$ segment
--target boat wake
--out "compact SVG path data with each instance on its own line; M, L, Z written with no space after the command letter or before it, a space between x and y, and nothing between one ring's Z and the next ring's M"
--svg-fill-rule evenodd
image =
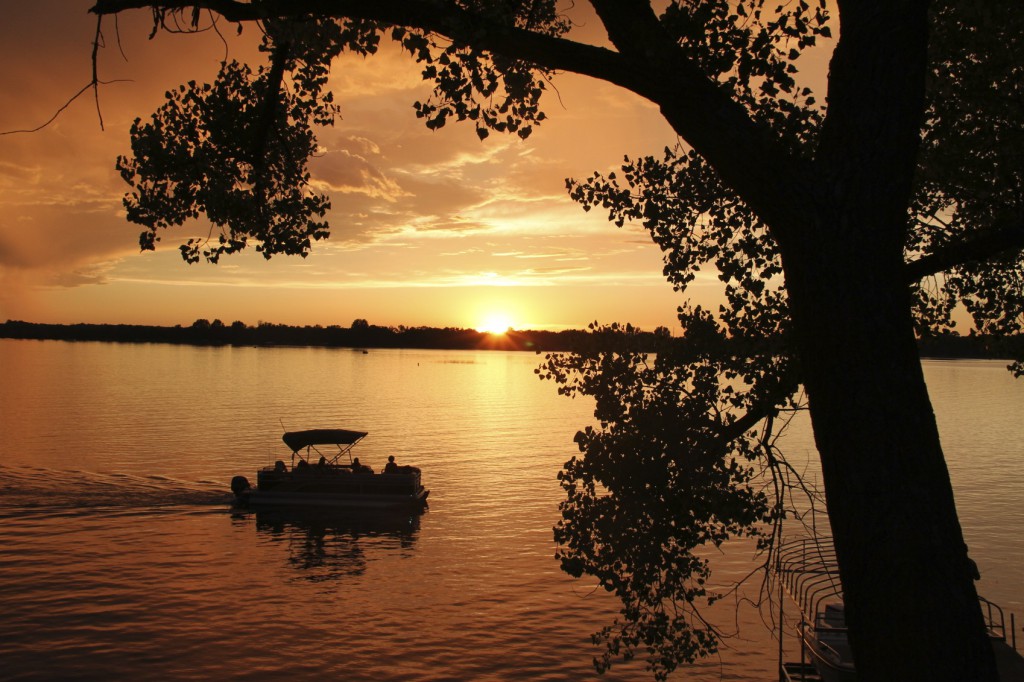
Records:
M103 473L0 465L0 518L29 515L78 515L84 513L158 513L162 511L181 512L183 507L191 507L198 511L226 510L232 499L222 482L204 481L193 482L177 480L164 476L143 476L121 473Z

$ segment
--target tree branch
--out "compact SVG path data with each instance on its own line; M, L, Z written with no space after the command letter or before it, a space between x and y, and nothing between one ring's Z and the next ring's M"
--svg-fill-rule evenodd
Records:
M96 29L93 43L92 56L92 84L98 119L101 130L104 130L103 118L99 100L99 83L97 65L97 59L98 51L102 43L102 15L98 15L97 20Z
M660 105L663 115L681 137L709 161L723 181L741 196L774 231L787 233L804 222L793 216L808 204L807 197L814 183L809 164L791 153L770 130L754 121L745 107L731 97L726 87L706 75L665 30L648 0L590 0L608 30L610 39L622 53L644 62L648 66L635 77L643 83L631 88Z
M913 283L925 277L937 274L956 266L974 262L982 262L1009 252L1024 250L1024 221L1014 224L1001 226L980 232L960 241L944 245L939 250L921 257L906 264L906 273L907 281Z
M438 34L459 42L516 59L521 59L548 69L573 72L603 80L637 92L631 85L640 66L609 49L498 23L488 17L462 9L451 3L438 0L282 0L253 3L228 0L98 0L89 11L100 15L114 14L131 9L155 9L176 10L197 7L215 12L232 22L251 22L271 18L302 18L312 16L337 19L356 19L412 28Z
M43 123L33 128L17 129L4 131L0 131L0 136L25 133L35 133L45 128L55 121L68 107L91 88L94 93L94 97L100 129L105 130L99 100L99 86L123 82L128 82L124 79L119 79L108 81L103 81L98 78L97 61L98 51L102 44L102 16L98 16L92 48L92 79L72 96L60 107L54 113L50 118Z
M719 439L724 443L728 443L740 437L753 428L761 421L767 418L771 418L778 413L778 407L772 403L763 402L750 407L748 411L731 423L722 426L719 430Z
M281 97L280 92L291 45L289 41L276 45L272 58L272 64L267 83L267 89L255 130L254 135L252 154L252 162L257 185L261 185L266 162L265 153L267 142Z

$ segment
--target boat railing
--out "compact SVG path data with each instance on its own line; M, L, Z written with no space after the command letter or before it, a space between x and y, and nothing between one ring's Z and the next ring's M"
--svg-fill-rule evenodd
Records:
M798 606L804 619L810 624L816 624L821 605L829 599L842 600L843 595L835 552L830 542L823 541L819 538L805 538L788 541L780 546L778 557L777 572L783 588Z
M1010 612L1010 627L1008 632L1005 615L1002 608L997 604L979 595L978 599L981 604L986 629L991 637L1002 640L1016 650L1016 630L1014 613ZM1006 634L1009 632L1009 640Z
M782 587L798 606L807 625L820 629L819 617L823 605L830 599L843 600L843 592L838 573L838 564L836 554L830 538L822 536L797 538L784 543L780 546L777 558L776 570ZM1015 615L1010 611L1008 627L1006 615L999 605L979 595L980 602L987 631L993 637L1004 641L1015 650L1017 649Z
M780 591L779 614L779 646L780 680L821 680L813 666L805 661L804 656L809 647L808 637L812 637L819 654L840 661L846 660L844 655L833 646L829 639L839 642L847 633L846 622L830 622L828 612L833 600L842 608L843 588L839 577L837 557L830 537L816 536L793 539L780 544L776 553L775 573ZM979 600L987 632L994 642L998 641L997 656L1005 650L1008 655L1017 657L1016 622L1014 612L1006 612L997 604L979 595ZM786 592L799 609L800 617L797 621L798 637L802 641L800 662L783 662L783 645L782 592Z
M341 484L356 486L369 490L400 489L419 490L422 486L420 469L413 467L406 467L397 472L377 473L368 467L354 470L348 465L320 464L308 464L288 469L279 464L264 467L257 472L258 482L272 485L283 480L300 480L308 482L323 481L330 481L332 485Z

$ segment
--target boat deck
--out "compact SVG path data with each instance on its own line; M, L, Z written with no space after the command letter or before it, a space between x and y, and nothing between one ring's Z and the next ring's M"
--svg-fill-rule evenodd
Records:
M1024 682L1024 657L1004 640L1000 639L993 639L993 648L995 655L997 668L1001 682Z
M1000 639L993 639L993 650L995 655L1000 682L1024 682L1024 658L1006 642ZM780 668L780 682L823 682L823 679L810 663L786 662Z

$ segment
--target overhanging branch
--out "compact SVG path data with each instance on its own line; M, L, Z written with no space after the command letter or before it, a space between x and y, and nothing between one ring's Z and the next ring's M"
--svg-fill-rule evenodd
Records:
M906 264L906 280L911 283L916 282L925 277L937 274L956 266L974 262L982 262L1007 253L1024 250L1024 221L1014 224L1002 226L979 232L959 242L946 244L936 251Z
M283 0L252 3L233 0L98 0L89 11L102 15L133 9L183 10L189 8L208 9L233 22L251 22L272 18L303 18L313 16L326 18L363 20L427 31L482 49L529 62L546 69L572 72L597 78L637 92L633 84L641 67L617 52L608 49L499 23L486 16L459 8L452 3L435 0Z

